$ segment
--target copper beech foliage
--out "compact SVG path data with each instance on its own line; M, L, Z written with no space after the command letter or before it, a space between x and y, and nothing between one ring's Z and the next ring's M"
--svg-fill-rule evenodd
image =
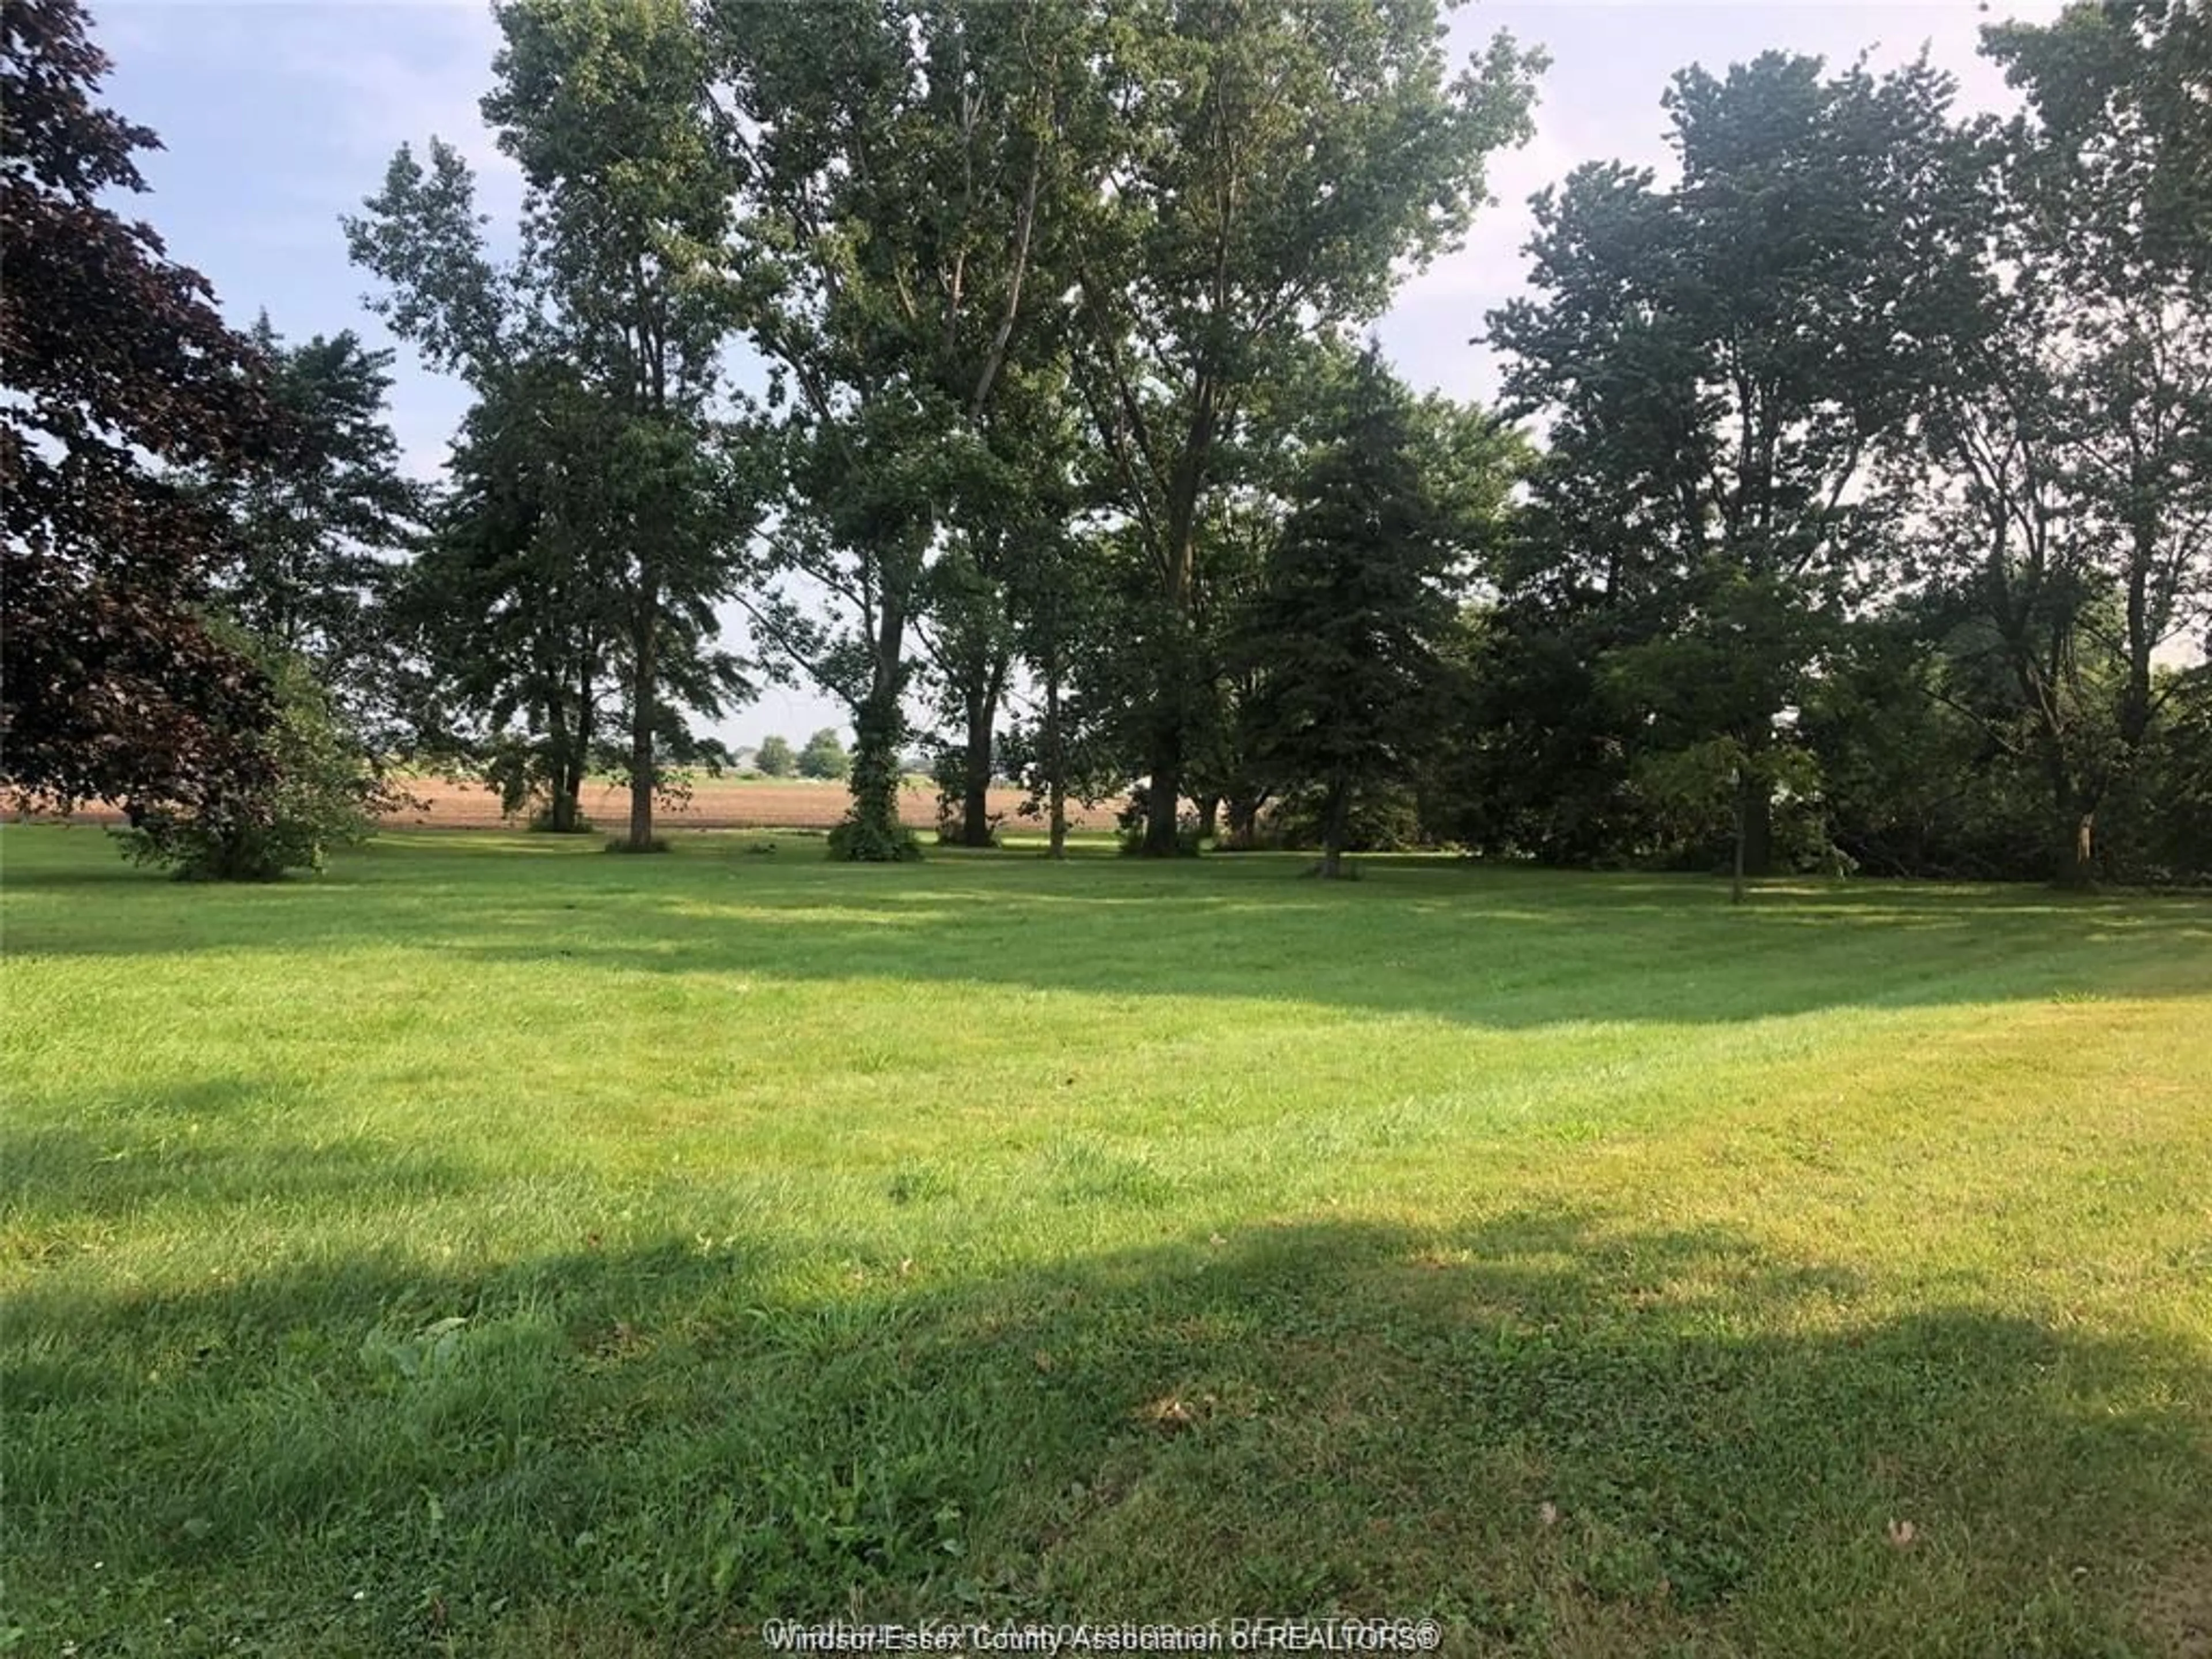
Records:
M156 232L102 205L103 192L147 189L133 157L160 140L97 102L110 59L90 40L76 0L0 0L0 493L5 554L4 690L0 690L0 775L9 787L67 806L86 799L204 805L259 781L274 703L261 671L210 635L196 608L217 542L216 525L179 474L220 475L267 460L279 440L254 349L221 319L205 278L169 259Z

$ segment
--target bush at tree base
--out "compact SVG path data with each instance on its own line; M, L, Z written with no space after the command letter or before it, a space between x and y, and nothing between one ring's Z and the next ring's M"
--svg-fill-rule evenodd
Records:
M1124 856L1145 855L1149 799L1145 785L1138 784L1130 787L1125 805L1116 814L1117 849ZM1205 842L1200 824L1194 813L1178 812L1175 846L1176 857L1199 857Z
M256 738L269 765L270 782L228 792L197 805L131 804L130 828L114 832L134 862L166 867L187 880L270 881L295 869L321 870L331 850L365 841L374 831L379 813L405 805L404 794L381 777L370 758L336 722L326 694L300 658L266 646L232 623L210 618L208 632L258 664L273 687L278 711L273 727Z
M827 833L826 842L828 856L834 860L879 863L919 861L924 857L921 843L915 833L902 825L887 833L872 825L848 817Z

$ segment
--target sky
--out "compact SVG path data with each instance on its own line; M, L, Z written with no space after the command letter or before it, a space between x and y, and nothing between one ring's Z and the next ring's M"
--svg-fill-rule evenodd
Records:
M288 339L351 328L374 345L398 345L391 419L410 472L435 477L467 400L459 386L428 373L364 308L365 276L349 264L339 221L377 190L395 149L438 136L456 145L477 168L480 207L499 225L513 225L521 193L520 177L479 119L498 36L485 0L88 0L94 37L116 63L105 92L111 107L160 133L165 148L141 162L152 191L132 208L167 239L172 256L208 276L228 316L242 327L263 309ZM1532 141L1493 161L1489 183L1496 204L1480 216L1465 247L1408 279L1376 331L1388 355L1412 384L1476 400L1495 393L1497 365L1474 340L1486 311L1522 291L1529 196L1584 161L1616 159L1668 172L1662 94L1674 71L1694 63L1717 72L1770 48L1818 55L1838 69L1867 51L1877 70L1908 62L1922 51L1958 81L1960 111L2011 109L2014 97L1976 49L1979 27L2006 17L2047 19L2057 3L1791 3L1790 0L1688 3L1553 0L1548 4L1466 4L1451 14L1451 52L1464 59L1501 29L1549 53ZM846 725L841 708L811 692L770 687L716 728L726 741L750 745L771 732L800 741L818 727Z

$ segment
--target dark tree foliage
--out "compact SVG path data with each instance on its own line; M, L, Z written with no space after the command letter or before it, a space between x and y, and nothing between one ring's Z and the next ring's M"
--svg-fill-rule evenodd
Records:
M1036 409L1033 374L1049 386L1060 352L1049 319L1068 279L1053 266L1068 202L1097 195L1106 126L1095 91L1099 15L1081 4L972 5L945 0L890 5L853 0L797 9L726 3L705 6L732 183L743 207L746 330L770 370L764 425L782 464L775 527L764 539L774 588L749 607L757 639L786 677L802 676L848 708L853 731L850 817L829 843L833 855L879 862L919 855L897 813L908 704L923 657L933 659L988 785L988 738L1011 653L1007 578L1030 542L1018 520L1033 473L1054 470L1053 410ZM984 834L981 796L969 821Z
M1798 737L1819 760L1826 833L1846 866L1877 875L1973 879L2013 877L2040 868L2045 845L2037 790L1988 732L1946 700L1957 665L1929 647L1945 632L1939 611L1923 601L1906 601L1856 629L1805 705Z
M1354 810L1389 785L1409 783L1435 733L1441 644L1456 619L1450 580L1463 561L1416 455L1407 396L1370 348L1356 369L1334 430L1293 489L1294 512L1271 556L1249 617L1243 653L1258 672L1243 714L1255 767L1280 787L1310 787L1318 796L1322 876L1339 876Z
M603 750L604 714L616 690L618 570L599 529L604 516L598 468L585 458L605 453L612 435L607 409L564 363L529 357L483 375L480 399L467 416L449 464L449 484L422 551L396 586L392 624L422 675L412 720L429 744L483 769L511 813L538 802L543 827L562 834L585 829L580 798L588 774L617 758Z
M1527 590L1517 590L1509 606L1471 611L1446 651L1457 672L1444 688L1454 711L1421 779L1423 826L1431 836L1480 854L1594 867L1650 857L1659 842L1655 816L1633 785L1632 723L1605 693L1595 666L1627 634L1621 619L1600 605L1549 613Z
M1523 53L1504 34L1462 66L1447 60L1438 8L1428 3L1304 3L1249 6L1158 0L1133 11L1102 58L1126 155L1074 222L1079 386L1116 477L1135 586L1121 625L1146 786L1144 852L1167 857L1183 846L1179 806L1222 733L1220 634L1206 625L1226 609L1206 580L1223 495L1249 483L1237 462L1259 406L1293 381L1314 332L1367 321L1385 309L1398 276L1456 244L1483 201L1487 159L1526 137L1541 52Z
M1552 417L1551 450L1534 482L1517 550L1498 572L1506 648L1556 676L1573 696L1541 747L1572 769L1595 760L1597 775L1572 779L1583 818L1616 816L1624 783L1678 841L1735 818L1739 854L1755 874L1775 860L1776 802L1802 793L1805 753L1786 728L1836 644L1879 545L1860 496L1885 447L1906 441L1932 343L1972 318L1973 229L1960 145L1945 118L1950 84L1923 64L1879 78L1859 68L1825 79L1820 61L1771 52L1720 77L1686 70L1667 95L1683 178L1662 191L1648 171L1591 165L1538 198L1534 300L1514 301L1492 318L1492 338L1510 355L1506 391L1519 410ZM1524 699L1508 715L1545 717Z
M2128 265L2185 269L2199 278L2212 277L2212 12L2198 0L2075 0L2051 23L2006 22L1984 28L1983 51L2032 101L2038 141L2024 159L2028 196L2045 193L2053 227L2072 232L2071 255L2124 281Z
M186 484L180 470L233 474L268 454L276 429L253 347L224 325L201 276L169 260L158 234L100 204L105 191L146 190L133 157L159 140L95 101L110 61L89 40L76 0L6 0L0 6L0 470L5 542L6 654L0 725L7 783L64 805L95 799L143 804L198 802L258 779L270 763L254 737L275 719L270 685L259 668L209 633L198 611L220 538L215 507Z
M307 660L222 617L212 617L210 625L216 638L258 664L272 684L279 712L269 729L236 733L239 743L266 756L265 784L252 788L228 788L215 799L197 803L165 803L136 811L130 829L118 833L127 854L138 862L166 867L181 880L274 881L295 870L321 871L330 852L368 838L379 813L401 804L337 710Z
M715 413L732 306L718 252L731 211L726 178L708 142L700 36L682 0L506 0L494 9L503 42L483 113L525 175L520 258L501 264L489 257L467 163L449 146L432 139L426 166L403 147L379 191L346 226L353 257L384 285L369 303L435 368L462 373L484 402L470 447L495 446L465 467L530 487L486 491L474 477L456 521L474 548L444 559L465 593L489 573L513 605L485 643L531 653L496 671L504 690L471 695L526 723L522 732L494 731L504 782L552 778L552 817L561 818L574 756L618 727L624 743L607 755L629 783L628 850L653 851L655 793L680 788L680 768L726 758L692 723L750 695L736 658L715 647L714 607L738 582L752 514L743 460ZM564 574L557 588L495 574L549 562ZM560 533L538 546L532 525L553 519ZM482 618L463 603L456 621L465 630Z
M482 112L528 181L522 231L527 279L553 316L557 349L583 368L615 421L610 442L584 462L599 469L605 542L615 556L629 812L627 851L654 851L653 801L683 764L725 760L719 744L693 737L689 714L712 715L750 693L733 657L714 648L714 605L732 592L750 519L711 410L732 318L718 248L730 225L731 200L699 98L708 68L697 19L682 0L506 0L494 9L504 40Z
M263 315L252 333L252 344L270 367L269 392L283 420L283 440L271 465L242 478L217 482L212 495L223 509L228 528L214 574L222 608L276 650L302 658L328 692L337 716L362 735L393 738L393 691L400 678L391 653L387 605L402 555L416 544L424 508L424 492L401 473L398 446L386 416L393 353L368 349L350 330L288 346Z
M2133 774L2153 756L2183 681L2160 671L2172 654L2212 644L2212 172L2206 169L2208 33L2201 11L2147 0L2070 7L2050 25L2010 24L1985 32L1985 48L2027 97L2027 112L1988 135L1987 276L1981 305L1923 392L1929 465L1911 488L1943 632L1936 642L1946 672L1936 690L2040 783L2045 797L2051 873L2077 886L2117 871L2102 846L2108 831L2150 806Z
M2112 855L2117 866L2134 878L2163 882L2212 881L2212 666L2200 663L2192 669L2171 671L2164 677L2172 691L2166 718L2154 729L2112 812Z
M1044 701L1060 708L1068 675L1058 627L1071 620L1069 525L1090 504L1082 476L1090 456L1075 421L1064 365L1016 362L1003 369L990 417L981 428L978 485L963 526L947 538L923 585L927 621L917 627L936 681L937 702L955 736L939 747L931 769L940 783L940 841L977 848L996 843L998 820L988 806L991 784L1010 762L997 720L1020 676L1018 667L1024 645L1039 647L1029 663ZM1040 725L1056 725L1058 713L1043 712Z

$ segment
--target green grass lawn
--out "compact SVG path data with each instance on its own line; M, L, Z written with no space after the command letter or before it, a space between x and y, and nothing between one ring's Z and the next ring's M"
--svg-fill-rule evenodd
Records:
M763 1617L1144 1620L1342 1613L1440 1620L1451 1654L2197 1656L2212 1652L2212 904L1867 883L1770 889L1739 912L1706 880L1565 876L1378 860L1360 883L1322 888L1275 857L1186 864L942 854L920 867L839 868L798 836L690 836L659 860L525 836L390 836L319 879L255 890L185 888L125 866L91 830L5 831L4 1161L0 1161L5 1647L74 1654L744 1653Z

